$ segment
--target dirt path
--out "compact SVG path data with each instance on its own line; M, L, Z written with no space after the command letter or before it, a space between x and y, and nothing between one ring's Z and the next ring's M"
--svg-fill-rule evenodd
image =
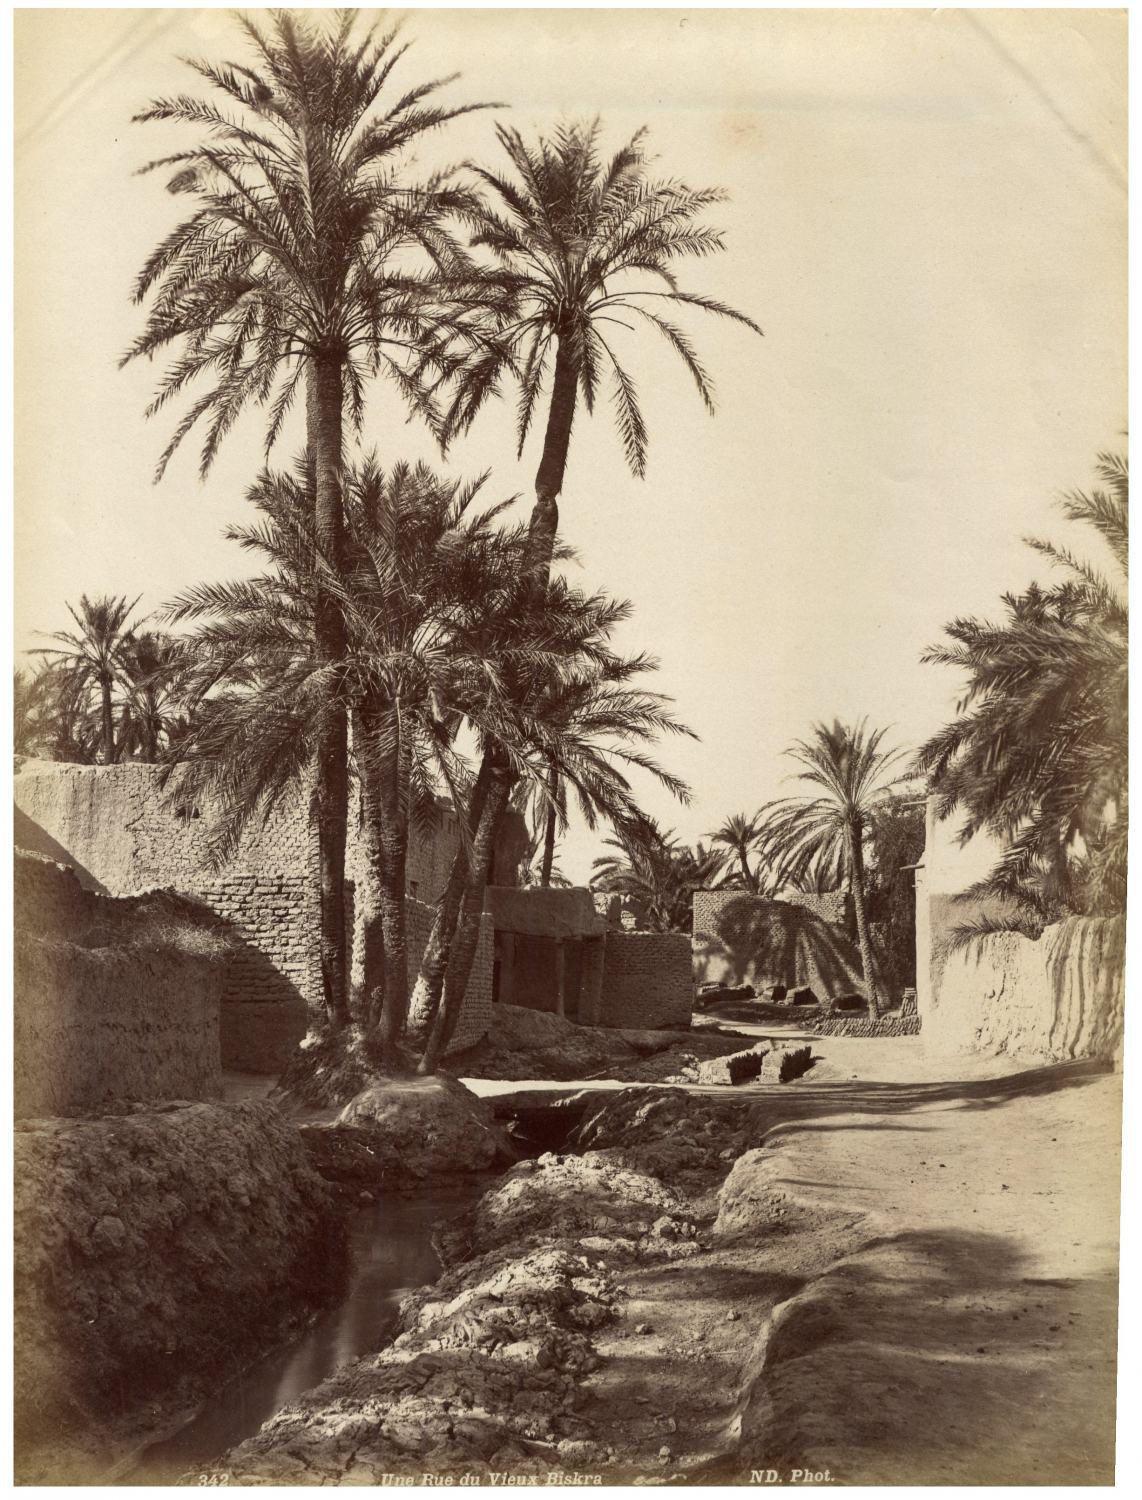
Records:
M550 1155L510 1172L471 1221L449 1229L450 1272L407 1311L404 1337L310 1393L226 1461L236 1483L382 1483L386 1474L529 1475L599 1474L606 1483L804 1482L804 1473L838 1484L1108 1483L1112 1481L1120 1079L1089 1063L1026 1070L968 1060L954 1079L912 1044L824 1038L815 1070L790 1086L596 1090L577 1154Z

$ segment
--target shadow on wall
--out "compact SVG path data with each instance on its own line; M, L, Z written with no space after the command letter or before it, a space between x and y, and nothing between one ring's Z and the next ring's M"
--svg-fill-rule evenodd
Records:
M749 983L758 994L771 985L782 985L790 989L807 985L822 999L864 992L860 954L844 932L803 907L744 894L724 903L709 920L712 930L696 930L693 939L694 985L721 984L731 987Z
M22 850L43 856L57 863L71 867L81 887L106 895L110 894L105 886L88 870L80 864L73 855L17 805L14 807L13 824L14 843L17 850Z

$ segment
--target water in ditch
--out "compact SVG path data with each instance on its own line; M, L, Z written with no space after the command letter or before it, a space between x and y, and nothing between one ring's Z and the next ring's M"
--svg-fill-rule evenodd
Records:
M210 1401L197 1417L171 1437L148 1448L133 1469L116 1482L128 1486L208 1483L221 1455L254 1433L278 1410L302 1392L318 1384L340 1366L381 1346L394 1330L400 1301L413 1289L437 1280L442 1268L430 1241L433 1225L463 1213L487 1188L489 1182L473 1178L461 1186L409 1196L391 1194L356 1212L350 1229L352 1265L348 1296L338 1307L321 1315L300 1340L238 1376Z

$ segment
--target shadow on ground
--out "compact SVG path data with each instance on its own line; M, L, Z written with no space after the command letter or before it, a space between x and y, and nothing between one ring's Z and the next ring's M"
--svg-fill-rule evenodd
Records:
M757 1467L829 1469L842 1484L1109 1485L1114 1481L1117 1284L1112 1278L1048 1281L1027 1278L1024 1259L1006 1239L980 1232L909 1232L873 1242L776 1309L766 1352L765 1372L744 1412L740 1458Z

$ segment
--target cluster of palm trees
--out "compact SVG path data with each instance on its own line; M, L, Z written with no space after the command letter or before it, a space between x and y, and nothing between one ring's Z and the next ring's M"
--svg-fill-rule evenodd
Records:
M186 680L187 663L182 644L168 633L130 618L139 601L130 604L124 596L82 597L76 605L67 605L76 628L48 636L56 644L36 649L41 661L36 670L15 672L14 717L15 754L89 764L112 764L129 759L156 762L172 754L186 726L189 703Z
M150 163L194 207L147 260L134 288L148 308L144 329L125 359L171 355L148 414L188 396L158 471L195 427L204 426L202 473L244 409L265 407L267 454L304 396L305 449L292 474L265 470L248 493L262 519L231 534L269 566L255 580L192 589L172 605L172 619L189 623L195 712L179 747L181 779L215 795L223 810L215 848L223 859L247 822L301 782L310 787L321 865L322 1029L357 1039L386 1068L404 1066L410 1041L429 1071L449 1039L470 970L494 836L510 799L530 798L550 828L565 817L569 788L592 825L600 814L625 827L639 816L622 767L638 764L683 797L686 789L651 759L645 743L664 731L683 732L661 697L636 686L653 661L616 654L607 641L629 606L570 588L559 575L558 506L575 418L608 388L628 465L643 474L648 440L634 382L616 353L615 329L643 322L681 358L710 410L712 384L687 335L662 309L689 306L757 328L744 314L677 286L673 263L722 249L722 236L699 220L721 193L652 177L641 132L610 159L601 154L599 124L573 121L531 142L503 124L495 131L506 163L411 178L407 148L482 105L439 105L440 80L395 90L393 76L406 50L394 32L357 34L357 12L277 12L263 24L239 17L251 61L231 64L191 63L213 93L158 99L137 119L193 128L200 140ZM498 504L476 512L480 488L357 450L370 383L385 376L446 449L468 430L487 399L516 388L520 453L544 401L547 405L534 505L527 525L508 525ZM409 831L442 787L458 806L463 839L411 997L405 964L404 863ZM351 785L356 782L374 890L366 903L366 981L350 995L345 960L344 863ZM551 879L551 831L540 878Z
M984 829L1001 841L1005 850L992 872L964 896L999 898L1003 909L963 926L961 937L1014 926L1036 936L1049 923L1071 914L1111 915L1125 910L1128 827L1128 468L1124 457L1104 452L1095 465L1102 487L1066 495L1061 506L1068 519L1092 526L1104 540L1120 577L1111 577L1065 548L1033 538L1028 543L1067 575L1059 584L1004 596L1006 619L999 625L973 618L957 619L946 628L953 644L929 649L923 660L957 668L966 675L967 687L954 720L924 745L916 767L928 776L941 818L962 811L961 842Z
M763 806L751 817L735 813L710 835L711 845L686 846L646 818L625 826L610 843L615 852L595 860L593 882L596 888L630 897L651 929L689 931L694 889L735 889L772 899L791 889L820 893L843 889L851 894L868 1000L874 1014L887 1002L886 990L874 947L870 917L869 855L881 830L900 820L903 803L896 790L905 778L896 772L905 751L882 749L885 729L869 731L864 720L854 725L816 723L808 740L796 742L787 753L800 768L794 776L813 788L813 794L778 799Z

